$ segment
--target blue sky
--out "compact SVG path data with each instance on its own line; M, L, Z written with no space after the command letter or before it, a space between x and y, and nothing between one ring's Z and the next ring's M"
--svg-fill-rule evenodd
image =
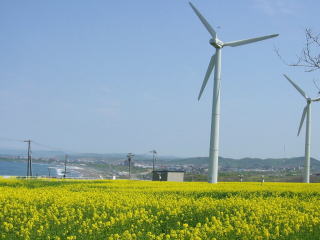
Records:
M1 115L0 136L18 139L30 138L48 145L79 152L93 152L104 153L127 152L143 153L156 148L160 155L193 156L208 156L212 93L212 77L199 103L197 97L210 58L214 50L208 43L210 36L190 8L187 1L177 0L147 1L112 0L106 1L92 0L54 1L32 0L28 1L4 0L0 2L0 109ZM277 0L208 1L194 0L195 5L216 29L221 41L230 41L276 33L281 35L277 38L236 48L224 48L222 54L222 77L220 155L227 157L267 157L300 156L304 154L304 129L300 137L295 137L305 101L280 74L286 73L312 96L318 96L312 81L313 77L319 79L319 72L305 73L303 69L284 66L274 52L274 47L279 48L282 55L289 61L294 60L304 44L304 28L309 27L319 33L318 20L319 1ZM313 104L312 155L320 159L320 106ZM0 147L24 148L25 144L0 141Z

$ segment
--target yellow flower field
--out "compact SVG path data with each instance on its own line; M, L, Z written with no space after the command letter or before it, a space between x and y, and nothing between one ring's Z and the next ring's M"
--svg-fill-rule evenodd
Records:
M221 183L215 185L206 183L179 183L119 180L120 181L47 180L43 179L33 180L0 179L0 239L81 239L85 240L96 239L114 240L119 239L192 239L196 240L205 239L227 240L232 239L246 239L250 240L271 239L320 239L320 184L272 183Z

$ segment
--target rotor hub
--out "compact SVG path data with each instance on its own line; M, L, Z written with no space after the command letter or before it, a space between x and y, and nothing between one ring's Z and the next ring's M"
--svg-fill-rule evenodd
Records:
M223 46L223 42L216 38L217 39L213 39L213 38L209 40L210 45L214 46L216 48L222 48Z

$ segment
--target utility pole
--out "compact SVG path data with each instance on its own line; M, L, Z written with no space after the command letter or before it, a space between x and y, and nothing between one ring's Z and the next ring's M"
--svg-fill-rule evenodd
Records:
M132 159L134 156L134 154L130 153L128 153L127 156L129 168L129 179L131 179L131 163Z
M240 179L240 182L243 182L243 175L241 174L239 175Z
M64 173L63 177L66 178L67 170L67 164L68 156L66 153L65 157L64 168Z
M27 169L27 177L31 176L32 178L32 164L31 149L31 141L30 139L28 140L23 141L28 143L28 154Z
M156 150L151 150L153 151L149 151L153 154L153 173L155 170L155 164L157 152Z

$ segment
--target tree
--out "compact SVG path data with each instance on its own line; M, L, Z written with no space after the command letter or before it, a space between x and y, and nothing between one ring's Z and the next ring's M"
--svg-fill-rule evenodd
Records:
M305 29L305 36L306 40L305 45L301 52L297 57L297 61L293 63L288 63L284 60L280 54L278 49L274 49L279 57L286 65L296 67L302 67L304 68L306 72L312 72L316 70L320 70L320 34L317 34L313 32L310 28L306 28L308 29Z

